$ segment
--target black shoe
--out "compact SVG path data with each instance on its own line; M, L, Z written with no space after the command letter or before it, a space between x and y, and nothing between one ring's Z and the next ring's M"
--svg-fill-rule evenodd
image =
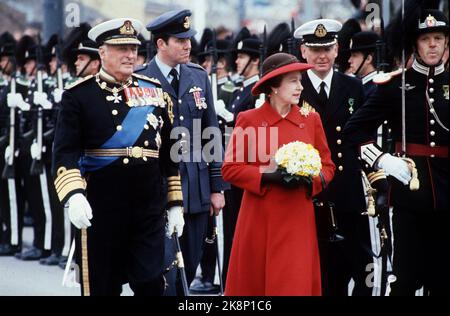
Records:
M55 266L59 264L61 256L55 253L52 253L49 257L40 259L39 263L43 265L51 266Z
M58 265L61 269L65 270L67 264L68 258L67 256L60 256L60 259Z
M220 287L217 285L212 284L214 283L208 282L199 282L190 287L190 292L194 294L218 294L220 291Z
M14 246L7 244L5 244L0 246L0 256L13 256L21 250L19 246Z
M26 261L35 261L41 259L41 258L49 256L49 255L48 251L44 251L40 249L33 247L28 250L22 253L19 259Z

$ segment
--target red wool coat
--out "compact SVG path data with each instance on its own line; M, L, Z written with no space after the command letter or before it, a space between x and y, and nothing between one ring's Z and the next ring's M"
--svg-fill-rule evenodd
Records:
M321 295L320 264L314 212L312 199L308 197L304 188L286 189L279 185L261 185L262 169L267 168L268 164L266 156L273 157L280 146L295 141L300 141L313 145L320 153L322 164L322 174L327 184L333 178L335 167L332 161L320 118L317 113L310 113L306 116L301 114L299 106L293 106L290 113L283 119L267 102L260 108L240 113L227 150L222 172L224 180L244 189L244 194L237 223L229 266L225 294L233 296ZM313 196L322 190L321 178L316 177L313 184ZM269 130L274 137L269 143Z

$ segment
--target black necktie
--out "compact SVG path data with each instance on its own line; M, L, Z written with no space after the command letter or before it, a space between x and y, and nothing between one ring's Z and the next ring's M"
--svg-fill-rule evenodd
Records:
M323 80L320 85L319 98L323 105L326 105L328 101L328 97L326 92L325 89L326 84Z
M179 85L178 73L176 69L174 67L169 73L173 78L171 82L171 86L172 86L176 94L177 95L178 95Z

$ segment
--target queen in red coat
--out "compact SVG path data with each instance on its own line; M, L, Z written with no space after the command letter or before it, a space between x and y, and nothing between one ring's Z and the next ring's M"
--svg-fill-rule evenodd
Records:
M331 180L334 174L335 166L332 161L320 118L307 104L297 106L303 88L300 83L301 71L311 68L311 65L300 63L293 55L278 53L267 58L263 65L263 76L251 91L255 96L265 92L268 100L259 108L240 113L228 147L222 173L225 180L245 190L235 232L226 285L225 295L234 296L321 296L320 262L312 197L321 191ZM299 141L311 145L319 151L322 167L320 175L309 181L305 178L288 182L274 164L273 158L279 147L295 141Z

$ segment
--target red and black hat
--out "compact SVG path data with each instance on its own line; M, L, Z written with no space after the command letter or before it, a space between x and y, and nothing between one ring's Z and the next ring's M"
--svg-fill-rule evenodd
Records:
M290 54L284 53L277 53L272 55L265 60L262 67L263 74L261 79L256 83L252 90L252 95L256 96L262 93L261 88L267 81L281 75L292 72L299 71L304 71L313 68L314 66L306 63L302 63L294 56Z

